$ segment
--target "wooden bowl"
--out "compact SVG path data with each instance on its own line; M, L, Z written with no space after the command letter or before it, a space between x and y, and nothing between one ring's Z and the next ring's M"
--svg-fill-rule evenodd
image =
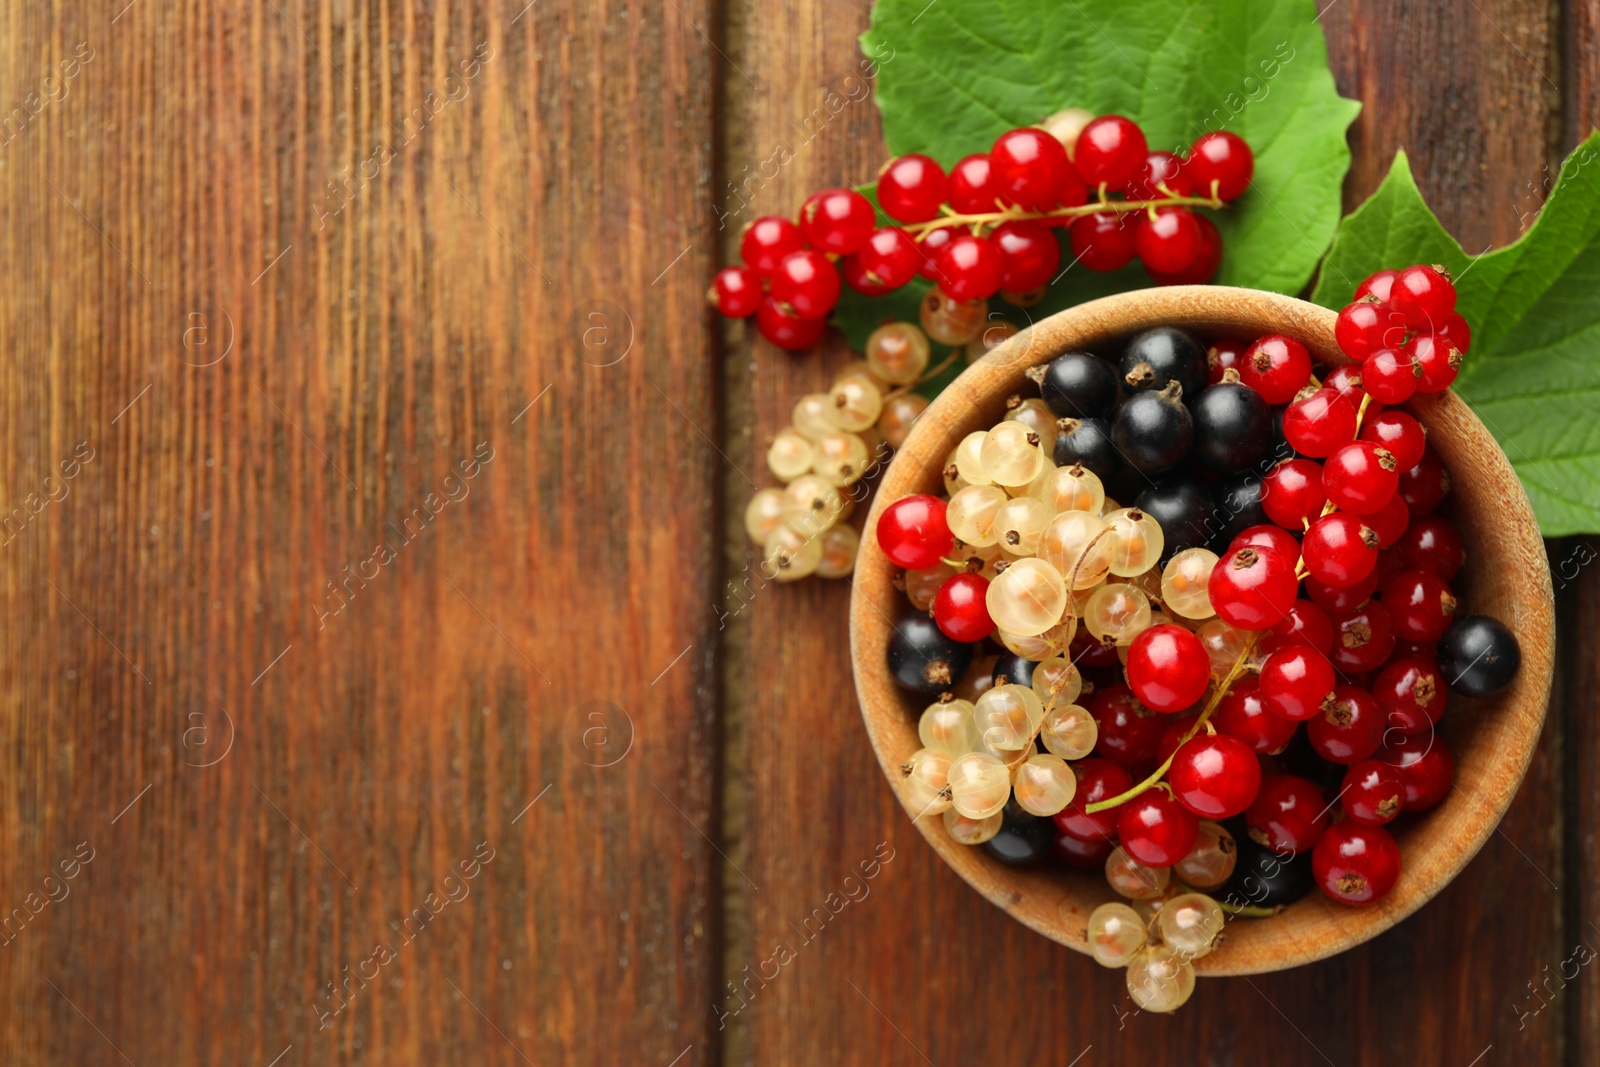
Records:
M1554 631L1550 574L1537 523L1517 477L1491 435L1461 400L1449 393L1415 399L1406 406L1422 421L1454 480L1445 508L1461 528L1468 549L1466 566L1453 584L1467 612L1498 617L1519 637L1523 659L1520 673L1506 692L1474 701L1452 695L1440 728L1458 763L1454 785L1439 807L1417 816L1402 816L1396 834L1403 857L1402 878L1386 898L1367 908L1347 908L1314 891L1273 918L1231 921L1223 945L1194 964L1201 975L1238 975L1268 972L1319 960L1368 940L1411 914L1461 871L1495 829L1526 771L1543 723L1552 678ZM962 436L997 422L1007 395L1025 391L1024 369L1076 349L1114 356L1131 334L1160 324L1187 328L1206 340L1284 332L1306 342L1320 366L1345 362L1334 341L1335 313L1302 300L1251 290L1197 286L1150 289L1092 301L1042 320L970 367L926 409L884 476L865 525L851 604L852 658L863 718L880 764L894 784L897 767L919 748L916 719L928 701L897 688L888 672L884 655L891 624L912 610L892 584L896 569L878 548L874 529L884 506L911 493L943 494L940 466ZM1087 918L1095 906L1115 898L1099 871L1013 869L948 837L939 817L925 817L916 824L942 858L983 895L1031 929L1085 953Z

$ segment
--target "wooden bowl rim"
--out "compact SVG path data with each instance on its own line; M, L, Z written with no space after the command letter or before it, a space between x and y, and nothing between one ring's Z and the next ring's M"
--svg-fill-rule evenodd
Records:
M1451 712L1471 726L1465 740L1453 739L1458 778L1447 799L1399 836L1404 863L1402 879L1385 899L1368 908L1346 908L1315 891L1277 916L1230 924L1224 944L1194 964L1201 975L1252 975L1309 963L1362 944L1412 914L1461 871L1498 825L1531 761L1546 712L1553 673L1554 615L1548 560L1530 504L1503 451L1465 403L1449 392L1403 405L1421 418L1452 474L1470 555L1463 574L1478 594L1464 599L1474 612L1488 606L1519 635L1524 664L1508 690L1476 702L1452 697ZM1033 324L963 372L921 415L882 479L865 524L853 582L850 615L852 660L863 721L883 772L894 787L895 769L916 747L915 699L893 685L883 655L889 629L907 608L892 584L896 570L876 544L875 527L884 505L909 493L931 491L939 482L928 475L956 443L1021 387L1020 371L1071 350L1104 348L1106 343L1158 325L1184 326L1210 337L1288 333L1306 343L1321 366L1347 362L1333 340L1334 311L1281 294L1216 286L1174 286L1115 295L1072 307ZM943 860L990 901L1042 935L1087 954L1084 925L1094 903L1113 898L1104 882L1081 884L1060 872L1009 869L980 850L952 842L936 816L914 822ZM1495 559L1496 567L1474 569L1474 560Z

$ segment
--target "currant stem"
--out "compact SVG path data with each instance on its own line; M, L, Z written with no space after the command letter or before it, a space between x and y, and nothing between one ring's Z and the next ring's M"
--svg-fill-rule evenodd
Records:
M934 229L962 226L973 226L975 234L981 228L1014 221L1080 217L1100 213L1128 213L1153 210L1163 207L1207 207L1217 211L1224 207L1224 201L1216 197L1175 196L1154 200L1128 200L1116 201L1102 198L1080 206L1060 208L1045 212L1028 211L1014 206L993 212L969 214L958 214L944 205L945 215L925 222L907 225L904 229L919 241Z
M1229 691L1233 683L1245 672L1248 660L1263 631L1254 631L1247 640L1239 656L1227 674L1220 682L1198 718L1181 740L1174 752L1148 777L1118 796L1088 804L1084 809L1086 814L1093 814L1121 805L1157 785L1166 785L1161 781L1170 768L1177 750L1204 728L1212 714Z

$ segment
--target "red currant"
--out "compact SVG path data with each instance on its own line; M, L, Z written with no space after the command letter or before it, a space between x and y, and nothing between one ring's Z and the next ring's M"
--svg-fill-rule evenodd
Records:
M1380 549L1378 563L1373 572L1374 583L1373 588L1374 592L1396 576L1405 568L1403 560L1396 546L1386 549Z
M938 270L938 261L943 251L957 234L953 228L943 227L927 231L918 243L922 258L918 271L919 276L929 281L938 282L941 277Z
M1295 723L1267 710L1254 679L1242 678L1219 703L1210 721L1220 734L1235 738L1259 755L1279 752L1290 742L1296 729Z
M763 300L756 314L757 326L762 336L775 345L786 350L797 351L813 347L821 338L827 326L826 318L801 318L793 314L791 310L769 296Z
M1404 571L1384 586L1381 599L1390 616L1396 636L1400 640L1415 644L1429 644L1437 641L1454 618L1457 602L1448 585L1438 576L1422 571Z
M1313 520L1302 540L1302 554L1309 574L1325 584L1340 587L1352 585L1369 575L1376 564L1378 542L1376 533L1357 516L1343 512L1334 512Z
M1395 497L1398 487L1398 466L1392 453L1378 444L1368 441L1351 441L1342 445L1329 455L1323 466L1323 486L1329 500L1339 509L1359 515L1368 515L1382 507Z
M1393 454L1399 471L1408 470L1420 460L1426 445L1426 432L1414 417L1404 412L1386 411L1374 416L1370 412L1364 420L1359 439L1376 442Z
M1404 316L1408 325L1417 331L1431 331L1436 323L1442 325L1455 310L1456 292L1452 283L1442 269L1424 265L1415 265L1400 271L1396 276L1388 299L1394 310Z
M1149 867L1158 868L1171 867L1189 853L1198 837L1198 818L1160 789L1149 789L1122 805L1117 826L1121 845L1130 856Z
M1421 372L1416 387L1417 392L1425 394L1438 393L1449 387L1456 378L1463 360L1462 353L1447 340L1431 334L1422 334L1412 339L1408 346L1413 359Z
M918 494L905 497L886 507L878 519L876 530L877 542L887 557L899 567L910 570L924 570L936 566L953 548L953 537L947 524L945 501L928 494Z
M1299 543L1287 530L1275 525L1261 524L1249 527L1239 533L1229 544L1229 554L1243 547L1263 547L1271 549L1291 558L1298 558L1300 552Z
M1133 121L1118 115L1108 115L1093 119L1081 132L1075 146L1073 161L1078 171L1091 187L1123 188L1138 175L1149 152L1145 134Z
M1326 656L1331 649L1333 637L1332 626L1324 609L1311 601L1299 598L1291 608L1288 616L1280 623L1272 628L1267 639L1257 647L1269 653L1290 645L1299 644L1312 648Z
M1308 396L1290 402L1283 412L1282 426L1284 437L1298 454L1315 458L1326 457L1356 436L1358 409L1330 388L1322 388Z
M1453 579L1464 564L1465 554L1462 538L1454 523L1440 516L1429 515L1413 519L1399 543L1405 568L1434 574L1447 582Z
M1171 719L1170 723L1164 732L1156 754L1158 764L1165 761L1174 754L1187 738L1197 719L1197 715L1182 715Z
M1307 722L1307 738L1313 750L1326 761L1341 765L1349 765L1369 757L1379 748L1384 735L1385 723L1379 702L1365 690L1349 684L1336 687L1328 700L1315 716Z
M777 216L766 216L757 219L746 228L741 239L741 258L760 278L770 278L776 271L784 257L805 247L805 243L799 229L790 220Z
M905 231L893 226L875 230L862 250L841 260L840 271L852 288L867 295L877 295L903 286L915 276L924 263L923 252Z
M1443 324L1435 327L1434 334L1447 339L1458 349L1464 353L1470 349L1471 329L1465 319L1458 312L1454 312L1445 319Z
M1121 665L1116 648L1103 644L1089 633L1086 627L1080 627L1069 646L1067 658L1084 669L1116 668Z
M1126 766L1139 764L1155 759L1168 720L1141 704L1127 685L1115 684L1096 691L1085 706L1097 723L1099 734L1095 750L1097 754Z
M1053 817L1058 829L1063 834L1087 841L1109 840L1116 831L1121 805L1091 814L1084 812L1087 806L1122 794L1132 787L1133 780L1128 771L1115 762L1091 756L1074 762L1072 766L1077 782L1073 799L1067 807Z
M1051 229L1036 221L1021 220L1005 223L995 229L990 238L999 253L1000 273L1000 289L1009 292L1020 292L1044 286L1052 280L1060 264L1061 252L1060 245Z
M1323 387L1331 389L1352 406L1358 409L1364 398L1362 383L1361 366L1357 364L1344 364L1330 370L1323 381ZM1381 406L1368 403L1368 416L1372 414L1375 408L1381 411Z
M1000 193L994 178L990 157L984 152L963 157L950 171L948 201L951 208L960 214L977 214L996 211Z
M1149 213L1141 214L1135 229L1135 250L1141 261L1153 272L1168 274L1183 271L1193 263L1201 251L1202 233L1194 213L1185 207L1156 208L1153 216Z
M1260 394L1270 405L1288 404L1309 381L1312 369L1310 355L1304 344L1292 337L1276 334L1260 338L1250 348L1240 366L1241 380Z
M1403 801L1403 785L1398 772L1392 767L1376 759L1365 759L1351 765L1344 775L1341 788L1341 805L1346 815L1351 821L1364 825L1383 825L1393 820L1401 812Z
M1208 283L1214 278L1221 264L1222 252L1221 236L1216 226L1205 216L1195 214L1194 220L1200 231L1200 246L1195 258L1184 268L1175 272L1166 272L1155 270L1146 262L1146 271L1157 285L1191 285Z
M1000 197L1024 207L1042 211L1054 208L1067 188L1071 164L1064 146L1047 132L1034 126L1007 131L996 140L989 153L991 171Z
M1296 599L1298 588L1294 559L1270 549L1246 546L1216 563L1208 583L1208 593L1217 615L1232 626L1246 630L1262 630L1280 623L1288 614Z
M1224 372L1229 369L1236 369L1249 344L1240 340L1224 339L1213 342L1207 350L1208 372L1208 385L1215 385L1222 381Z
M1151 150L1147 155L1139 173L1125 186L1124 191L1131 200L1155 200L1173 196L1190 196L1194 187L1182 172L1182 161L1172 153L1161 150Z
M1326 501L1326 496L1323 488L1321 465L1311 460L1298 458L1282 461L1263 478L1261 504L1268 517L1276 524L1287 529L1301 530L1306 522L1319 516Z
M1373 529L1377 535L1380 549L1387 548L1397 543L1404 533L1410 521L1409 511L1401 497L1396 492L1385 504L1375 511L1364 516L1367 525Z
M1451 483L1451 476L1432 448L1428 448L1415 466L1407 470L1400 478L1400 492L1413 518L1429 514L1437 508L1449 491Z
M1269 710L1291 721L1304 721L1316 716L1334 692L1336 681L1333 666L1321 652L1304 645L1290 645L1271 653L1262 665L1259 676L1259 688L1263 702Z
M963 232L952 238L941 254L939 261L940 286L954 301L965 302L987 298L999 290L1001 277L1001 257L992 240Z
M988 637L996 628L985 603L989 581L976 573L962 573L953 576L945 581L936 595L933 607L934 618L941 631L953 640L970 643Z
M1127 265L1135 255L1134 238L1135 226L1125 224L1123 216L1118 213L1097 212L1074 220L1069 228L1069 239L1075 259L1090 269L1099 272L1115 271Z
M732 318L744 318L756 312L763 298L760 278L752 268L742 266L725 268L717 273L708 296L709 302L723 315Z
M1327 896L1343 904L1354 906L1371 905L1389 893L1398 879L1401 865L1399 849L1392 836L1381 826L1363 825L1351 819L1329 828L1317 844L1312 856L1313 874L1318 885Z
M1226 202L1235 199L1247 189L1253 176L1253 154L1247 143L1237 135L1227 131L1215 131L1203 135L1195 141L1184 164L1184 173L1201 196L1213 196Z
M772 278L770 297L793 311L799 318L812 319L825 317L837 303L841 285L838 270L826 256L814 250L807 249L791 253L782 260Z
M1327 802L1316 786L1307 779L1286 774L1268 776L1262 781L1256 800L1247 807L1246 818L1250 837L1259 844L1284 857L1313 849L1327 825Z
M1097 836L1092 840L1086 840L1061 831L1056 836L1053 848L1054 855L1069 867L1088 870L1101 869L1116 846L1111 836Z
M1425 810L1436 805L1448 792L1454 778L1454 759L1443 740L1434 730L1408 734L1386 733L1383 745L1375 757L1394 768L1399 774L1404 790L1403 810L1409 812Z
M1206 650L1194 633L1183 627L1171 623L1147 627L1135 637L1129 649L1127 671L1130 686L1142 704L1158 712L1175 713L1187 709L1199 700L1209 683L1211 670Z
M1387 346L1387 338L1391 325L1388 320L1390 312L1388 306L1374 300L1361 300L1345 306L1338 315L1335 326L1336 341L1345 355L1359 363L1369 358L1373 353Z
M1337 614L1348 612L1365 603L1375 592L1379 585L1377 571L1375 567L1371 574L1349 586L1341 587L1330 586L1313 577L1305 578L1306 592L1314 604L1326 612Z
M1261 783L1260 763L1252 750L1239 740L1221 734L1197 736L1179 747L1173 757L1169 776L1175 799L1185 808L1196 815L1213 819L1229 818L1243 812L1255 798Z
M1363 388L1374 400L1390 405L1403 403L1416 392L1422 373L1420 365L1404 350L1393 348L1385 348L1377 351L1364 363Z
M879 205L890 217L905 223L918 223L936 218L949 193L949 183L943 168L928 156L912 153L890 161L879 174L876 192Z
M1349 675L1362 674L1376 669L1388 660L1395 647L1395 637L1388 612L1380 602L1370 600L1358 608L1335 615L1331 619L1335 632L1335 640L1330 657L1335 668Z
M1431 728L1439 721L1448 702L1445 684L1432 655L1396 655L1380 671L1373 682L1373 693L1384 713L1386 724L1402 733L1414 733Z
M806 200L800 211L800 229L808 243L819 251L843 255L857 251L865 245L876 225L876 213L871 203L860 193L850 189L835 188L818 191Z
M1355 291L1353 299L1358 301L1368 296L1374 297L1378 301L1387 303L1391 296L1393 284L1398 272L1394 270L1381 270L1371 275L1360 284Z

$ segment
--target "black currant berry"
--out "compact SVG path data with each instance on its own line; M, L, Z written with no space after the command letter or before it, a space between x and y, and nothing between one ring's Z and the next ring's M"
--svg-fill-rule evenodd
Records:
M1247 469L1260 461L1271 443L1272 414L1269 406L1255 390L1237 382L1223 381L1207 389L1189 404L1194 423L1194 454L1201 464L1218 473L1229 474Z
M1131 339L1121 359L1119 367L1123 381L1130 392L1160 390L1175 380L1182 386L1184 399L1192 402L1200 396L1208 381L1208 366L1205 349L1193 336L1182 330L1162 327L1146 331Z
M955 641L945 635L933 620L923 613L904 618L894 627L888 643L887 658L888 667L898 684L917 693L934 695L953 688L965 672L972 657L973 645Z
M1118 388L1116 372L1107 361L1086 353L1066 353L1054 359L1047 365L1027 372L1039 385L1042 398L1057 416L1067 418L1103 418L1110 413L1117 400Z
M997 834L983 845L991 856L1011 866L1030 866L1040 863L1051 855L1056 835L1054 821L1050 818L1037 817L1020 808L1013 799L1003 809L1002 824Z
M1158 392L1141 392L1128 399L1118 411L1112 427L1112 435L1116 448L1130 465L1146 473L1174 466L1186 454L1192 441L1193 427L1191 415L1181 402L1183 389L1178 381L1172 381Z
M1059 432L1053 448L1053 459L1058 467L1066 467L1078 462L1104 480L1113 474L1121 462L1107 422L1100 418L1064 418L1058 421Z
M1310 851L1292 855L1283 855L1261 845L1250 838L1242 821L1229 823L1238 851L1234 872L1221 889L1210 891L1210 895L1221 903L1237 906L1270 907L1289 904L1304 897L1314 886Z
M1499 621L1486 616L1473 615L1455 618L1437 643L1436 653L1438 669L1452 691L1468 697L1484 696L1502 689L1512 681L1521 665L1520 646L1515 636Z
M992 674L993 685L1014 684L1031 687L1033 672L1038 663L1005 651L998 658Z
M1147 475L1119 459L1119 466L1108 476L1101 476L1106 495L1118 501L1129 501L1135 498L1150 485L1151 480Z
M1197 480L1183 475L1167 475L1138 494L1134 506L1157 520L1164 534L1163 562L1181 550L1206 545L1209 535L1209 523L1214 507L1211 497Z
M1212 494L1216 505L1206 527L1213 543L1220 542L1223 549L1212 548L1220 556L1225 554L1226 545L1242 531L1252 526L1269 524L1270 520L1262 506L1263 480L1259 472L1251 470L1220 480Z

